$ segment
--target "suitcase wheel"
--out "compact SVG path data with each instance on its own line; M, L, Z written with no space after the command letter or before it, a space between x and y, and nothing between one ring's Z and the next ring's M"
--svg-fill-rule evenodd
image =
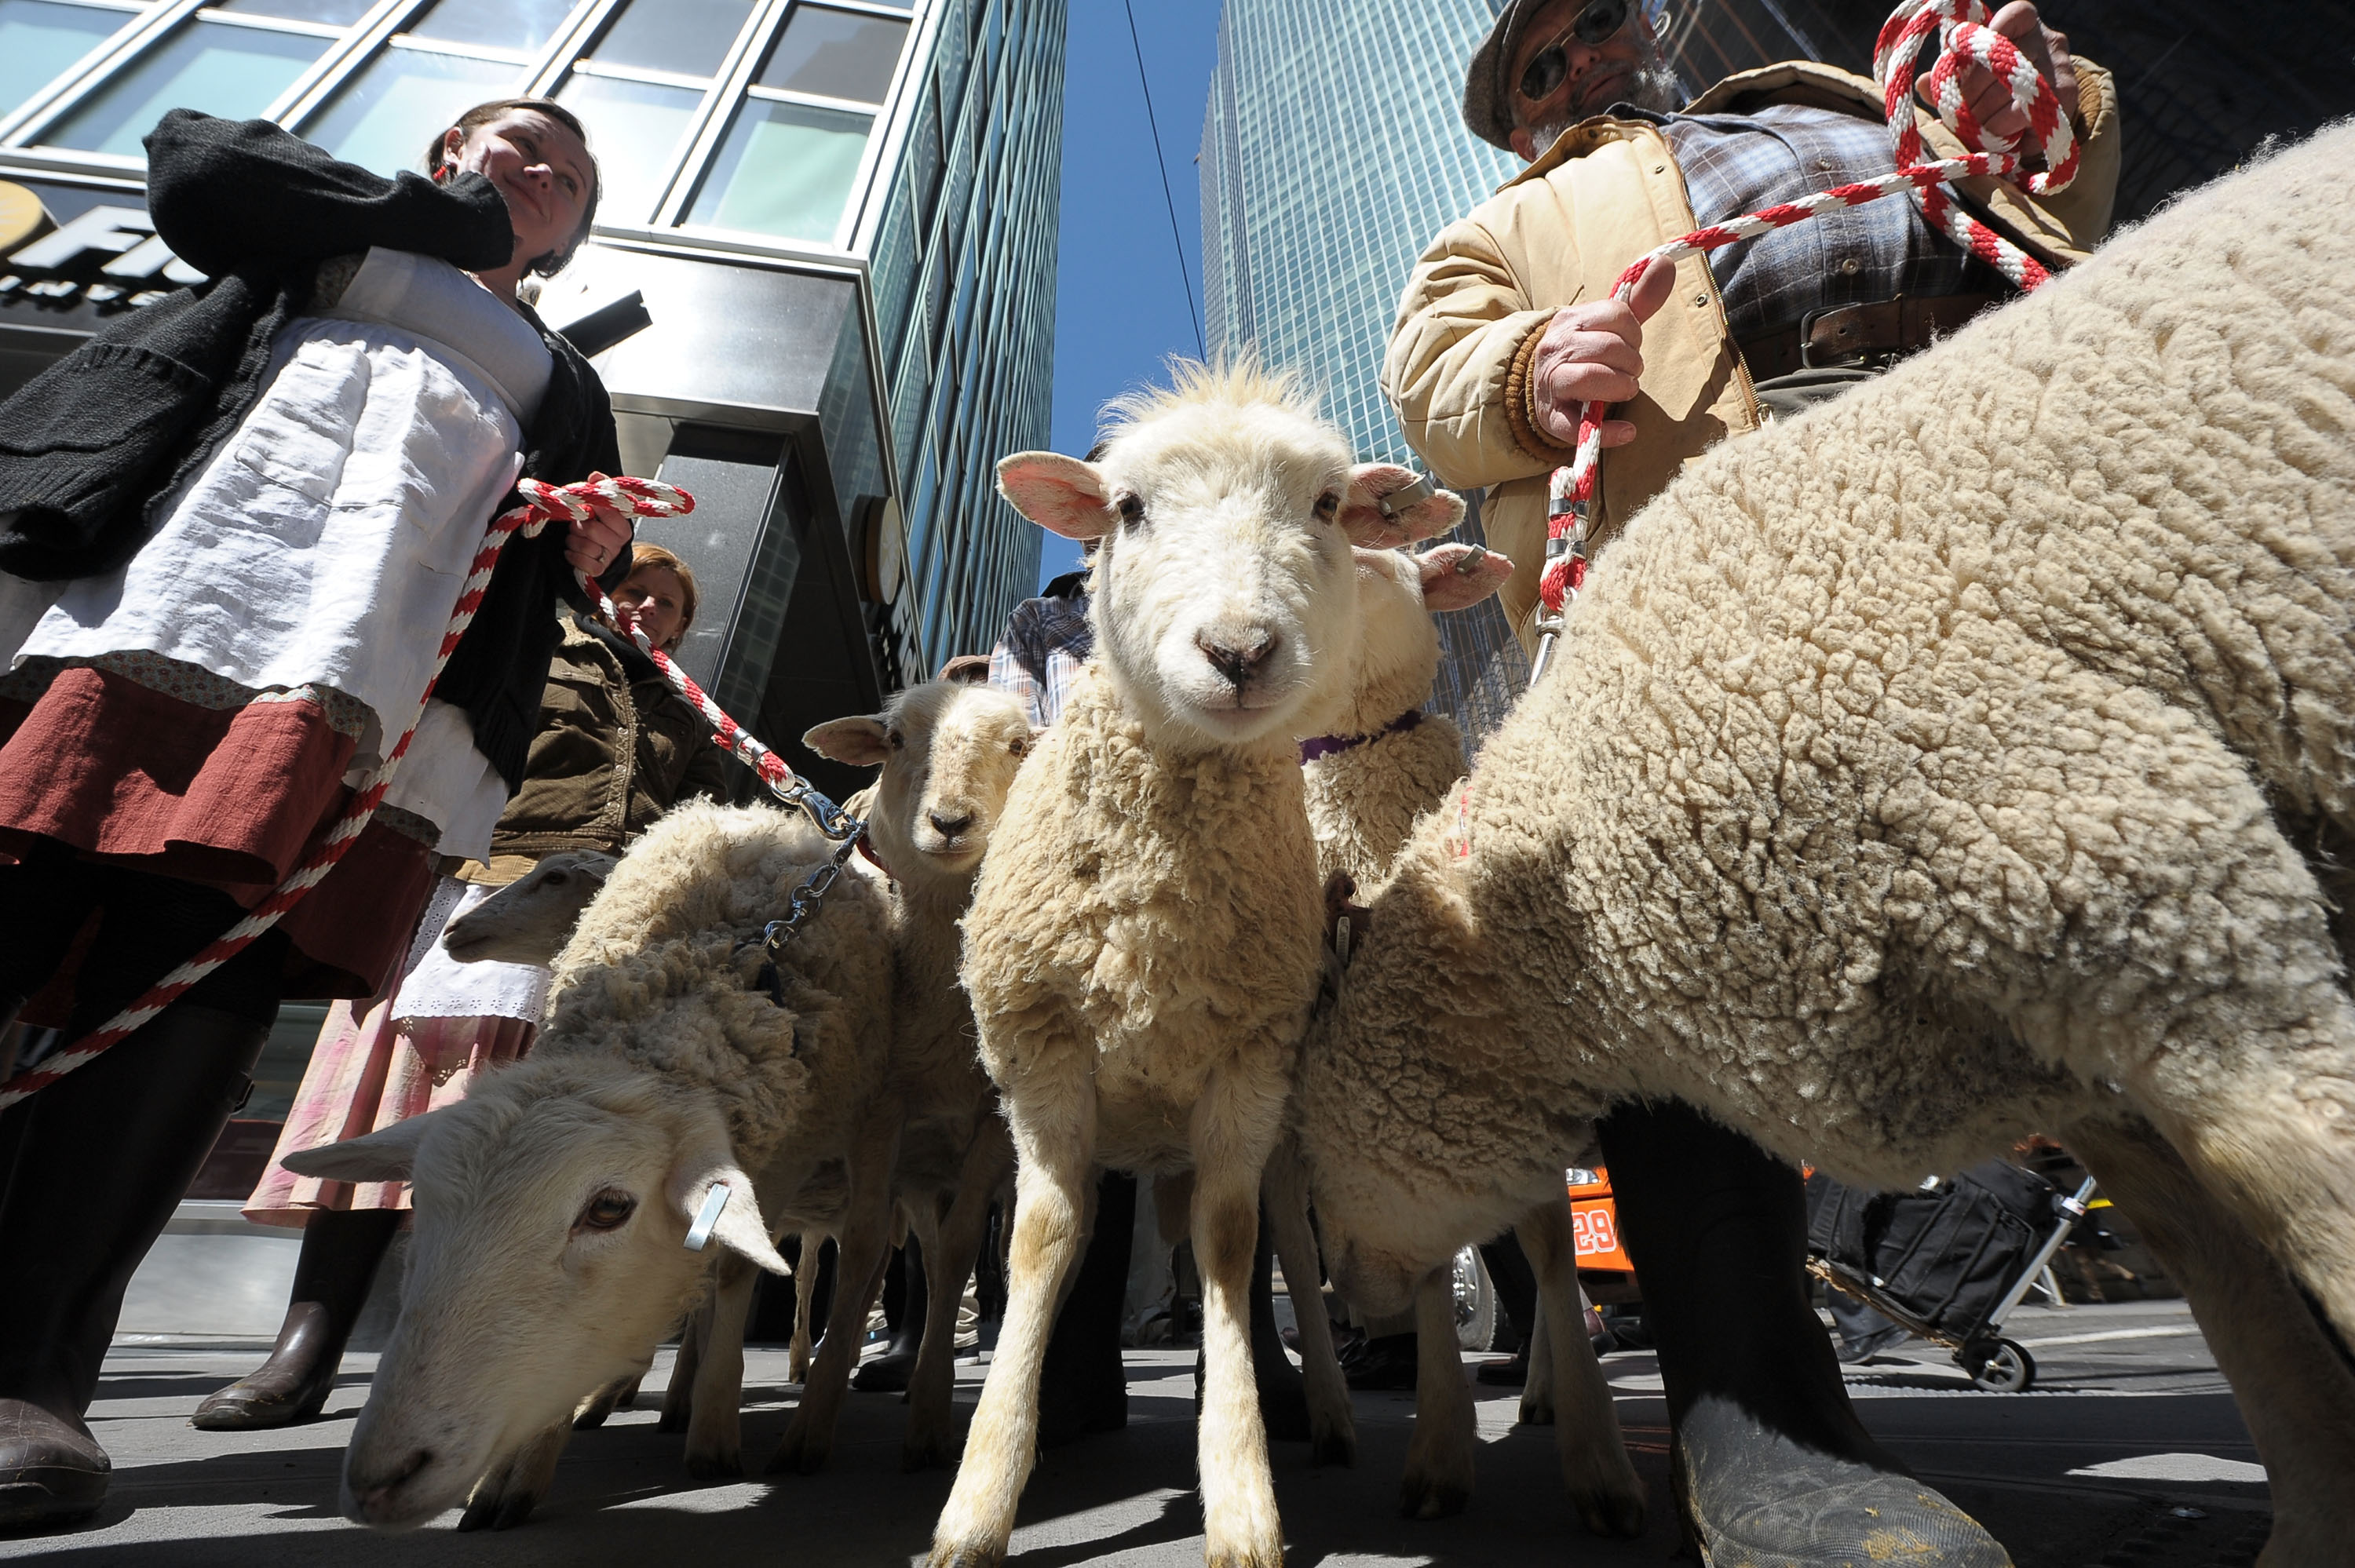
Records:
M1990 1343L1979 1343L1967 1347L1961 1359L1976 1387L1997 1393L2024 1393L2032 1386L2036 1373L2035 1361L2027 1349L2016 1341L2005 1338Z

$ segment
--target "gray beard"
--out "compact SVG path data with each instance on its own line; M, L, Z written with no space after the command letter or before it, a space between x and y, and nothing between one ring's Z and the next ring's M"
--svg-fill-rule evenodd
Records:
M1647 111L1665 114L1678 111L1687 101L1684 88L1656 38L1644 48L1636 71L1619 100ZM1589 116L1582 114L1530 127L1534 143L1540 153L1551 146L1564 132Z

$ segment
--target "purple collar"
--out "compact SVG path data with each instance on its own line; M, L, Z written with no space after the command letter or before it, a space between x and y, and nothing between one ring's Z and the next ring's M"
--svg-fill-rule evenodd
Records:
M1424 716L1419 708L1411 708L1374 733L1352 736L1323 736L1300 742L1300 761L1304 765L1341 753L1389 735L1411 730L1419 726Z

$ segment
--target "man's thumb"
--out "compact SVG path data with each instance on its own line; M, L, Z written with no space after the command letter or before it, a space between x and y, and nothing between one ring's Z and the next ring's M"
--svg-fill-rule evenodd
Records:
M1647 321L1666 304L1675 286L1676 265L1664 259L1656 259L1648 265L1628 297L1629 307L1638 321Z

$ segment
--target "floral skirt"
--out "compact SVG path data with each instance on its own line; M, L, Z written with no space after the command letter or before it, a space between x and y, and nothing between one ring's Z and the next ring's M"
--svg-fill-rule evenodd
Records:
M524 1057L537 1032L534 1023L506 1017L394 1019L389 999L368 1003L336 1002L330 1010L289 1117L263 1177L242 1211L258 1224L300 1226L317 1210L407 1210L410 1205L409 1185L401 1181L354 1183L298 1176L278 1163L287 1154L361 1136L463 1099L480 1073Z

